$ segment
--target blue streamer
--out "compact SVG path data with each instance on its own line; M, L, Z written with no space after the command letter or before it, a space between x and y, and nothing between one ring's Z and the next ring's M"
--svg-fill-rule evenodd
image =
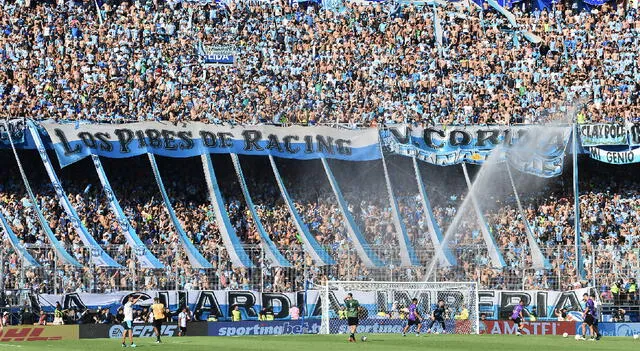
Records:
M366 267L381 267L385 265L372 250L364 237L360 231L348 208L338 184L330 168L326 159L322 156L321 160L330 184L338 202L339 208L345 219L345 223L349 238L353 244L358 255L361 260Z
M51 163L43 143L40 137L38 129L32 121L27 121L27 126L34 141L41 159L43 163L60 204L63 208L69 219L72 223L76 233L78 234L85 246L91 248L91 260L96 266L105 267L112 267L121 268L121 265L119 264L105 252L88 232L86 228L80 219L76 211L69 201L67 196Z
M178 234L179 239L181 240L184 246L186 253L191 264L195 268L214 268L201 254L195 247L183 229L174 211L162 181L160 174L154 155L148 152L148 156L156 182L159 188L165 205L167 209L172 222Z
M412 157L414 169L424 211L427 218L427 223L431 240L437 253L440 257L443 265L448 266L457 265L457 260L448 247L443 246L443 242L444 238L440 228L433 214L433 211L420 173L416 158Z
M16 150L10 133L8 133L9 137L9 141L15 158L18 165L21 176L40 226L44 232L56 253L56 257L66 264L76 267L83 267L80 263L64 249L64 246L60 243L51 230L48 222L44 217L40 209L36 198L31 188Z
M40 265L30 254L24 247L20 242L20 240L15 234L11 228L1 210L0 212L0 224L4 230L5 235L11 244L14 249L25 263L27 266L36 267L40 267Z
M230 154L232 161L234 167L240 183L241 189L251 215L261 239L261 241L265 255L272 264L274 266L291 267L291 263L282 255L276 246L267 234L255 209L255 206L250 195L237 154Z
M294 222L301 236L305 249L312 257L315 262L319 265L333 265L336 263L319 244L311 234L298 213L285 187L274 160L273 156L269 155L269 158L272 168L275 177L283 198L294 220Z
M92 155L93 162L104 191L108 199L112 211L118 220L119 226L141 267L146 268L163 269L164 265L148 250L137 234L135 230L131 225L128 219L124 213L110 185L110 183L102 166L99 156L95 155Z
M538 268L551 269L552 267L548 259L543 255L542 251L536 241L531 228L527 219L518 194L508 161L506 164L508 173L518 208L518 210L523 222L529 245L531 252L533 268Z
M491 232L474 195L472 190L472 186L465 163L462 163L463 172L469 191L468 196L471 196L471 201L477 216L479 225L484 238L493 267L500 268L506 267L506 264L502 255L494 238L491 234Z
M226 248L233 266L240 267L255 267L250 258L246 253L230 221L228 214L224 208L224 200L221 194L213 166L211 158L209 153L203 153L201 157L205 174L206 181L208 186L210 200L217 220L220 225L218 226L224 244Z
M394 194L386 163L385 157L381 150L382 158L382 162L389 199L391 207L393 220L400 249L400 260L402 266L419 266L420 264L408 236L405 225L401 218L399 206Z

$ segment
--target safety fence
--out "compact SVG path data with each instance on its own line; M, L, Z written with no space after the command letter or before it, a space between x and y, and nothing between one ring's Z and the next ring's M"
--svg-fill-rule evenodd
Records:
M37 267L21 260L6 242L0 252L0 258L4 264L0 266L0 288L8 304L18 304L22 293L51 293L80 292L101 293L136 290L250 290L270 292L300 291L311 286L320 285L327 280L425 281L428 264L434 259L434 250L416 248L415 253L420 265L411 267L402 266L399 259L399 248L386 246L369 248L385 264L380 267L365 267L356 251L345 244L328 246L323 248L338 264L321 266L316 265L310 256L300 249L287 250L282 253L291 263L290 267L271 266L261 246L245 246L244 250L255 264L250 268L234 267L224 246L203 250L203 255L211 264L212 268L193 268L183 251L162 246L149 246L141 250L150 250L164 265L163 269L142 268L136 258L142 256L125 244L103 246L104 251L123 267L119 268L98 267L93 264L92 255L100 253L85 247L70 247L66 249L84 266L78 267L62 264L53 249L44 245L25 245L27 250L41 265ZM638 293L611 294L609 287L618 280L637 279L639 260L619 262L615 260L616 250L612 248L605 250L582 250L589 259L585 260L586 276L584 281L577 278L573 266L573 246L549 246L543 251L551 263L550 269L530 269L526 257L501 269L491 268L486 248L482 244L453 247L453 253L461 263L456 266L436 268L432 277L436 281L476 281L480 289L501 289L508 290L531 289L565 291L585 286L598 287L605 302L638 303ZM507 259L514 254L505 250Z

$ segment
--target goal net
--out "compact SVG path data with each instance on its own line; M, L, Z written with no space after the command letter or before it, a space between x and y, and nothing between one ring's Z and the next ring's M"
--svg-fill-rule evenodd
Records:
M426 332L431 327L431 332L443 333L466 334L479 333L479 322L477 286L474 282L399 282L330 281L322 287L321 299L322 317L321 334L340 334L347 333L348 329L344 300L350 292L361 306L358 312L359 322L357 333L401 333L408 321L408 309L413 298L417 299L417 311L422 318L422 332ZM444 312L442 318L431 325L431 316L439 302L444 300ZM416 326L412 326L408 332L415 332ZM441 328L444 321L444 330Z

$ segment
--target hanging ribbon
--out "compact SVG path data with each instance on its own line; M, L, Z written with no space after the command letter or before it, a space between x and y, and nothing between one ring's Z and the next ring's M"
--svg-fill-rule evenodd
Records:
M4 231L6 239L10 242L12 247L18 254L21 259L25 264L25 266L36 267L40 267L40 265L31 255L20 242L20 239L16 235L11 228L1 210L0 213L0 225Z
M91 252L91 260L94 265L101 267L113 267L120 268L121 266L103 250L95 240L88 232L86 228L80 219L76 211L69 201L67 196L51 163L48 155L35 124L31 121L27 121L27 126L36 146L41 159L54 189L59 202L71 222L76 233L80 238L86 247L90 248Z
M394 195L392 186L387 167L386 160L384 154L381 149L382 161L386 185L392 212L393 219L400 251L400 260L402 266L419 266L420 264L409 239L404 223L401 218L399 207L396 199Z
M457 260L451 252L448 247L443 246L443 236L440 228L434 216L432 208L421 176L416 157L412 157L414 170L424 211L429 232L436 254L442 266L452 266L457 264Z
M513 191L517 204L519 213L522 219L527 237L529 246L530 247L533 264L532 268L541 269L550 269L552 268L547 258L543 254L539 246L536 241L530 226L527 219L523 208L513 179L511 170L508 162L506 162L507 169L509 178L512 186Z
M350 239L360 259L366 267L381 267L385 265L372 250L364 237L360 231L348 208L338 184L330 168L326 159L322 156L321 160L326 174L335 196L338 202L339 208L345 220L345 226Z
M163 201L169 214L171 220L178 234L178 237L181 241L191 265L195 268L214 268L201 254L195 247L183 229L174 211L162 181L160 173L154 155L148 152L148 156L156 182L160 190Z
M466 163L462 163L463 172L468 188L468 195L470 198L478 219L478 223L480 227L483 237L488 249L488 253L492 263L492 266L496 268L502 268L506 267L506 264L501 253L498 248L494 238L491 234L489 227L484 217L473 192L473 187L468 174Z
M274 160L273 156L269 155L269 158L273 172L282 196L294 220L294 223L297 229L306 251L310 254L317 265L332 265L336 263L319 244L311 234L298 213L285 187Z
M224 201L221 194L209 152L205 152L201 156L206 182L207 183L209 196L218 225L222 240L226 248L233 266L238 267L254 267L254 264L246 253L231 223L227 212L224 207Z
M253 221L260 236L263 250L266 258L270 261L272 266L291 267L291 263L283 256L266 232L257 213L246 183L246 181L237 154L230 154L233 165L240 183L241 189L251 216Z
M64 249L63 245L58 240L50 229L48 221L44 217L40 209L36 198L31 188L25 172L17 152L10 133L6 133L10 136L8 138L24 184L28 194L38 221L43 231L47 237L55 252L57 258L61 260L63 263L77 267L83 267L80 263ZM8 129L5 121L5 127Z
M137 234L135 230L131 225L128 219L124 213L110 185L110 183L102 166L99 156L95 155L92 155L92 160L99 178L105 194L106 194L112 212L115 216L118 222L120 228L141 267L144 268L163 269L164 265L148 250Z

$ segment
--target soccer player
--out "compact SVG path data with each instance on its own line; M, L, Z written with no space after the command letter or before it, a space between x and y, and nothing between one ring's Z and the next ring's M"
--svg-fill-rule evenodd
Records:
M141 296L137 296L139 297L135 299L129 296L125 302L123 310L124 318L122 324L124 331L122 339L122 347L127 347L126 342L127 334L130 341L131 348L136 347L136 345L133 341L132 322L133 324L133 306L137 303Z
M519 302L519 304L514 307L511 318L515 325L517 325L517 330L516 335L521 337L522 333L522 322L524 319L523 313L524 307L524 301L522 298Z
M154 332L156 335L156 343L161 343L161 339L160 335L162 327L162 323L165 318L165 306L161 303L159 298L154 298L154 303L151 307L153 314L153 324Z
M179 333L178 336L186 336L187 334L187 323L190 319L190 317L187 311L188 311L186 307L184 307L181 312L178 316Z
M601 336L598 329L597 313L594 300L595 296L593 293L590 297L586 292L583 296L583 301L585 301L585 309L583 312L584 323L583 324L583 334L581 339L584 340L586 339L586 330L585 323L590 329L591 337L590 341L600 340Z
M344 301L345 303L347 320L349 328L350 333L349 342L356 342L355 334L359 322L358 317L359 308L360 306L358 300L354 299L352 293L348 293L348 294Z
M445 320L444 322L445 308L445 304L444 300L439 300L436 309L433 310L430 317L430 324L428 328L427 333L430 333L434 324L437 322L441 323L440 324L442 329L442 333L446 333Z
M417 310L417 305L418 301L417 298L413 298L411 303L408 308L409 313L407 317L407 323L403 330L403 336L406 336L407 331L412 327L410 326L416 326L416 336L419 336L422 325L421 320L422 322L422 318Z

